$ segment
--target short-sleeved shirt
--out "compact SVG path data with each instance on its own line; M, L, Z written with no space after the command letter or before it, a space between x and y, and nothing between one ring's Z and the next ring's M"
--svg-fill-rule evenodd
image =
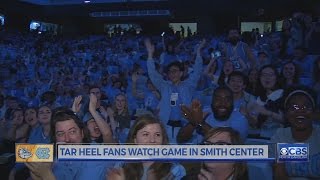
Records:
M309 145L309 162L287 162L285 163L286 171L289 177L300 177L311 178L320 179L320 144L319 146L320 138L320 128L318 127L313 127L313 130L311 136L306 140L302 142L297 142L292 136L291 129L290 127L288 128L279 128L271 139L272 144L273 143L308 143ZM274 148L270 148L271 155L275 155Z
M186 172L185 168L181 165L177 163L173 163L170 170L170 173L174 176L173 180L179 180L183 178L185 175L186 177ZM141 180L147 180L147 175L148 169L146 168L144 168L144 172L142 177ZM114 167L117 168L122 168L125 164L125 162L117 162Z

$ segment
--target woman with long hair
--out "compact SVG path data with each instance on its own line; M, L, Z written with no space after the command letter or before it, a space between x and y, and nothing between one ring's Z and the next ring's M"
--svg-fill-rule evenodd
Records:
M226 85L226 84L228 80L228 76L234 71L234 67L231 61L229 60L228 60L224 62L223 67L218 80L218 84L221 86Z
M115 101L112 107L107 108L107 112L110 122L113 133L115 139L117 139L122 143L125 141L128 129L130 128L131 123L131 119L129 111L127 98L125 94L121 93L115 96Z
M280 82L281 80L281 86L283 89L287 89L289 87L294 86L298 86L299 84L299 78L298 69L296 65L292 62L288 62L283 65L283 67L281 73Z
M255 96L258 96L258 87L259 75L259 71L255 68L253 68L249 70L248 75L248 85L246 87L246 92L247 92Z
M260 135L267 138L270 138L276 129L283 126L284 123L283 116L281 109L283 109L282 102L283 91L279 85L279 76L276 69L270 65L266 65L261 68L259 72L259 83L258 96L257 101L249 106L252 107L252 111L249 115L251 119L255 121L255 126L261 129Z
M146 161L148 162L128 163L120 164L119 168L111 170L107 175L107 179L128 179L132 180L151 179L181 179L186 174L185 170L181 165L174 163L169 163ZM164 127L159 120L154 117L150 115L145 115L138 118L138 119L135 123L130 130L127 140L127 144L132 144L143 145L147 144L152 145L161 145L168 144L169 140L166 132Z

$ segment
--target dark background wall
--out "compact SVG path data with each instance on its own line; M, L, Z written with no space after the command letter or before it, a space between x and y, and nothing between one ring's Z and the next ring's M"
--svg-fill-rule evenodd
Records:
M280 19L291 15L296 11L309 12L315 17L320 15L320 8L319 1L315 0L270 0L266 1L246 0L225 0L221 1L207 0L170 0L166 2L132 3L102 4L78 5L42 6L23 2L15 0L2 0L0 3L0 13L5 15L6 21L6 27L10 29L17 29L21 31L26 31L29 27L30 20L37 20L47 22L55 23L63 26L63 31L67 33L103 33L103 25L106 23L127 23L134 22L139 24L147 31L158 33L168 26L169 22L198 22L198 31L201 33L218 33L225 32L229 27L233 27L239 25L239 21L260 21ZM143 10L146 9L167 9L171 11L171 16L166 16L153 18L149 17L113 18L94 18L89 16L89 13L98 11ZM259 16L257 12L259 8L264 9L264 14Z

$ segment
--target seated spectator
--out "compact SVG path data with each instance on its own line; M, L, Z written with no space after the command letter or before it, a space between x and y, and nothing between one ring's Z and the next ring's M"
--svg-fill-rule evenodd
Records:
M247 166L245 162L203 162L198 177L199 180L224 180L228 179L241 180L247 180L248 178ZM237 145L242 144L240 137L238 132L233 129L229 127L220 127L214 128L209 130L206 134L204 138L203 145Z
M313 119L315 111L315 103L314 99L310 93L302 88L298 88L290 92L286 97L284 102L285 110L285 116L289 122L291 127L283 128L278 129L277 131L271 139L271 143L305 143L309 144L309 161L296 163L297 162L279 162L275 163L274 172L276 179L320 179L319 163L320 161L320 148L319 144L320 134L320 130L318 126L313 126ZM274 148L269 149L275 154Z
M178 180L185 176L186 173L184 167L176 163L169 163L157 162L147 161L149 162L129 163L120 163L119 168L111 170L107 175L107 179L130 179L134 180L153 179L174 179ZM167 134L163 125L157 119L149 115L141 116L135 123L130 130L127 141L125 141L129 144L146 145L144 144L161 145L169 143Z
M243 73L238 71L234 71L229 75L228 84L228 85L233 93L233 99L234 107L234 111L240 111L245 116L250 109L248 109L248 104L251 102L256 100L256 98L252 95L244 91L247 84L247 78Z
M258 85L259 77L259 73L257 69L250 69L248 73L248 83L246 87L246 92L247 92L257 97L258 95Z
M285 63L282 69L280 76L280 82L282 89L286 89L292 86L298 86L299 84L299 74L297 66L292 62L288 62L286 63Z
M234 67L231 61L225 61L223 65L222 72L221 70L218 80L218 84L221 86L227 85L226 84L228 80L229 75L234 71Z
M46 105L44 105L38 108L37 114L33 111L36 109L28 109L25 114L26 115L25 119L26 123L30 126L28 132L29 132L27 136L27 143L34 144L47 144L51 142L50 137L50 125L52 112L50 108ZM17 163L10 173L10 177L13 179L23 179L27 177L29 177L29 173L27 169L24 164L18 163Z
M29 143L50 143L50 127L52 111L48 106L44 105L40 107L37 112L37 119L40 125L33 130L35 131L31 131L30 137L29 139ZM30 117L32 118L30 119L34 121L34 117ZM30 121L29 119L27 122ZM31 120L30 124L32 122Z
M86 161L79 161L75 162L55 162L54 164L50 163L25 163L31 172L32 179L46 179L51 180L56 179L60 179L64 180L73 179L85 180L90 179L104 179L106 171L114 164L110 162ZM53 112L51 124L51 131L52 139L54 143L88 143L89 141L88 135L86 131L84 131L84 125L80 119L70 110L62 108L58 108Z
M256 65L257 63L257 68L259 69L264 66L266 65L270 65L271 63L271 61L269 57L267 52L265 51L259 51L258 54L257 61Z
M296 47L294 51L294 57L293 61L297 66L299 69L299 81L301 84L302 85L310 87L312 87L313 82L312 81L312 72L314 63L314 59L312 56L308 55L307 54L306 49L302 47Z
M155 112L159 102L160 96L160 94L152 83L150 79L146 79L146 81L143 85L148 87L146 88L140 88L140 90L138 90L137 83L138 79L144 78L144 76L141 77L139 74L134 72L132 75L132 92L133 96L137 99L138 104L138 108L146 108L152 111L153 112Z
M119 141L123 143L125 141L127 133L130 128L131 121L131 117L129 112L127 98L122 92L121 94L119 94L115 97L115 101L113 106L107 108L107 112L111 126L113 134L116 137L113 137L119 140Z
M259 95L256 102L249 105L250 110L251 108L251 113L247 114L250 116L251 121L250 121L253 126L261 129L260 136L270 138L277 128L283 127L285 123L283 119L283 115L281 110L282 108L282 102L283 90L279 89L278 74L276 70L273 66L269 65L262 67L259 73Z
M217 58L213 57L212 58L211 56L210 61L206 68L204 72L204 76L205 74L211 81L211 86L216 87L218 86L218 80L219 78L216 73L217 73L217 70L219 70L218 65Z
M230 127L239 132L240 135L243 141L245 141L247 137L248 133L248 122L246 118L238 111L233 111L233 94L231 90L227 87L218 87L214 92L212 96L212 101L211 108L213 113L204 118L200 102L195 99L192 103L191 108L185 107L187 106L182 106L182 110L186 118L189 122L185 126L181 128L177 137L177 141L180 143L186 143L191 142L194 144L199 144L202 140L205 133L213 127Z
M94 94L90 94L89 111L84 117L83 120L89 131L90 139L92 143L109 143L113 142L112 135L112 131L110 126L109 125L96 109L97 98Z

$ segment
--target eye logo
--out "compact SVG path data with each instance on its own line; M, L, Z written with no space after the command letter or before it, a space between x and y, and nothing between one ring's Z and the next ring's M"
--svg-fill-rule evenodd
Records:
M288 152L287 148L281 148L280 153L282 155L287 155L288 153Z
M23 159L27 159L31 157L32 155L32 154L29 150L24 148L20 148L18 152L19 157Z

